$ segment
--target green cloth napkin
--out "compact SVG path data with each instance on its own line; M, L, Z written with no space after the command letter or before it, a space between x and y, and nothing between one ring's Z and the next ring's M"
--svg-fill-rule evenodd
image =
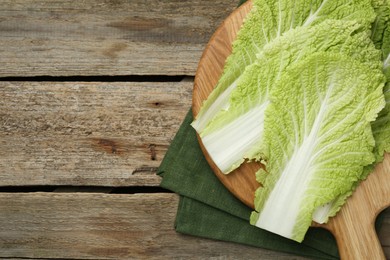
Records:
M303 242L298 243L250 225L249 220L251 209L238 200L225 188L214 174L205 159L199 146L195 131L190 125L193 118L190 110L174 139L159 168L158 173L162 178L161 187L168 189L181 195L176 218L175 227L177 232L213 239L235 242L267 249L290 253L315 259L339 259L336 243L332 235L327 230L316 228L310 228Z

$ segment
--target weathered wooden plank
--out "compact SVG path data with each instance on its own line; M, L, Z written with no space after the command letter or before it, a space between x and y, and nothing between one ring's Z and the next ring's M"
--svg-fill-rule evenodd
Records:
M194 75L201 54L211 35L217 27L237 5L238 1L217 0L213 1L191 0L178 1L174 0L159 1L145 0L104 0L66 1L2 0L0 11L0 76L31 76L42 75L59 76L82 75L132 75L136 74L187 75Z
M176 233L173 226L177 207L178 199L175 194L137 194L131 195L123 194L59 193L34 193L30 194L12 193L0 193L0 258L8 258L15 257L24 258L111 259L235 259L305 259L281 253L242 245L187 236Z
M0 186L11 185L81 185L126 186L159 185L160 178L154 174L191 104L192 79L186 79L181 82L137 82L91 83L66 82L62 83L46 82L0 82Z

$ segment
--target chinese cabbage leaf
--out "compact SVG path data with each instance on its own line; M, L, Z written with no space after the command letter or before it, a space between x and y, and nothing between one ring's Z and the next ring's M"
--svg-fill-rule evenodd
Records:
M265 44L269 43L291 29L301 26L305 27L317 24L328 19L337 19L346 21L355 20L368 27L375 19L375 14L370 0L313 0L311 1L299 0L292 1L288 0L254 0L253 6L237 35L232 47L232 54L227 58L223 72L216 86L208 98L203 104L202 107L192 125L196 129L198 133L201 133L211 120L220 110L229 107L229 98L231 91L237 86L237 81L244 71L246 67L256 61L256 55L261 52Z
M200 135L204 146L215 163L223 173L228 173L238 167L246 159L260 160L262 156L261 149L264 118L264 112L268 104L268 93L286 68L309 55L319 51L338 53L344 53L366 64L373 69L381 69L380 52L376 50L370 39L368 30L358 23L354 21L327 20L317 25L309 27L298 27L287 32L282 36L265 45L262 52L258 56L256 62L248 66L237 82L237 87L230 93L229 108L220 110Z
M256 191L255 210L251 217L251 224L300 242L311 224L313 214L317 208L330 202L353 189L356 182L362 178L363 168L374 161L375 157L372 151L375 144L370 123L376 119L378 113L384 106L383 86L385 79L381 70L372 69L358 61L342 54L326 53L316 53L289 67L270 91L270 103L265 113L264 138L265 148L264 152L268 158L267 173L260 172L263 186Z

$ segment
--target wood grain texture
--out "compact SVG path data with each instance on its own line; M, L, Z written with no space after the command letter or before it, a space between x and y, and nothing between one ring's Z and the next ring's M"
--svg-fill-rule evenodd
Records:
M64 1L2 0L0 11L0 77L9 76L27 76L48 75L52 76L95 75L194 75L200 57L206 43L215 29L222 21L237 5L237 1L218 0L214 1L188 0L182 1L168 0L159 2L148 0L106 0Z
M332 231L338 243L340 252L342 259L386 259L374 229L374 224L377 214L390 205L390 156L386 154L384 162L376 168L375 172L370 175L364 183L347 202L343 209L329 224L322 226ZM196 116L203 102L212 91L222 72L224 62L226 58L231 52L230 46L239 27L240 21L242 21L251 8L251 4L249 1L247 4L238 9L230 15L218 29L212 37L203 54L195 77L193 99L193 107L194 115ZM211 159L199 138L202 149L211 167L223 184L237 197L244 203L253 208L254 193L258 185L255 179L256 168L261 166L254 163L241 165L238 169L228 175L224 175L218 168Z
M136 186L150 185L157 186L161 179L154 174L190 106L193 82L191 78L179 82L152 82L112 83L92 82L88 83L72 82L57 83L51 82L0 82L0 186L15 185L69 185Z
M304 258L242 245L187 236L176 233L174 229L174 220L178 203L178 198L176 194L136 194L60 193L35 193L29 194L11 193L0 193L0 258L14 258L87 259L260 259L292 259L303 260Z

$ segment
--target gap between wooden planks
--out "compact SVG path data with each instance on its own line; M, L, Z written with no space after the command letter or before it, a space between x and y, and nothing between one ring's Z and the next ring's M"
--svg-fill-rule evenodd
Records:
M193 78L186 78L180 82L32 82L0 82L0 168L0 186L50 185L123 186L159 185L160 179L155 173L172 139L190 107Z
M232 11L237 5L238 1L216 0L212 1L194 0L185 0L181 1L169 0L156 2L151 0L133 0L97 1L93 0L75 1L64 1L2 0L0 11L0 76L34 76L47 75L51 76L98 75L194 75L200 57L207 42L216 28Z

